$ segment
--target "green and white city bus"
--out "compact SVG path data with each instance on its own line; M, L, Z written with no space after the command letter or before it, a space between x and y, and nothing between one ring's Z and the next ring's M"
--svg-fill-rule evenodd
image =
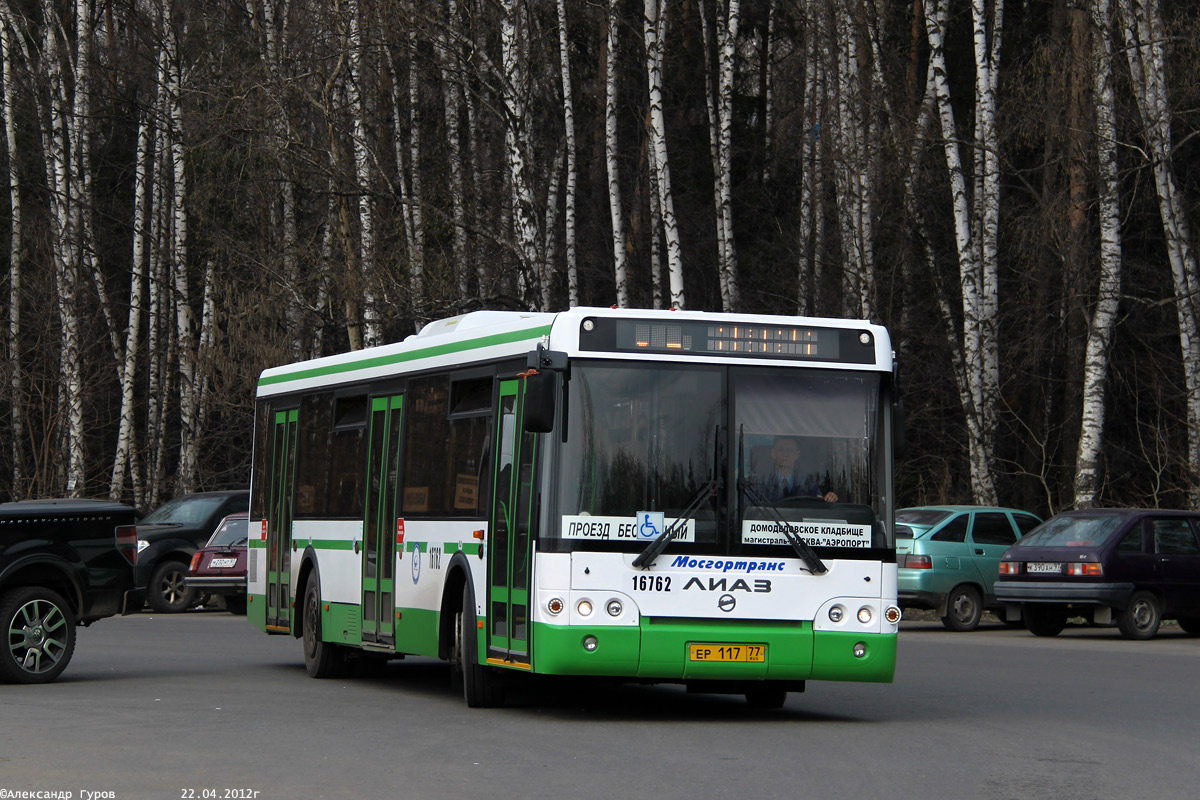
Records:
M777 706L809 680L892 681L899 612L893 533L893 350L885 328L856 320L577 307L563 313L476 312L432 323L403 342L266 370L258 383L248 579L249 620L264 631L298 637L311 676L339 675L349 658L424 656L448 659L471 707L501 703L508 673L601 676L630 681L683 683L692 691L743 693L754 706Z

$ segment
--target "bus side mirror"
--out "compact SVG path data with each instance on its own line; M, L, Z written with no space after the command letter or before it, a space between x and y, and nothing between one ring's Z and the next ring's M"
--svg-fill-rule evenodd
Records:
M556 407L556 373L551 371L531 371L523 376L525 387L523 406L523 425L525 432L546 433L553 429Z
M902 401L899 401L894 404L893 411L893 456L897 459L901 458L905 455L906 447L906 411Z

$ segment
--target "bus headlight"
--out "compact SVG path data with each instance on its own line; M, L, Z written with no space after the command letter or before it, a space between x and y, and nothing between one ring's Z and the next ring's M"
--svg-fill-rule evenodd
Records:
M834 605L829 609L828 614L829 620L835 623L840 623L844 616L844 610L842 606L838 605Z
M853 647L852 651L855 658L864 658L867 652L867 645L863 642L858 642Z
M863 606L858 610L857 617L859 622L865 625L870 623L873 616L872 609L867 606Z
M889 606L884 613L885 620L891 624L897 624L900 620L902 616L902 610L895 606Z
M588 634L582 641L583 648L588 652L594 652L598 646L598 641L596 637Z
M577 611L581 617L588 617L592 614L594 609L591 600L583 599L578 602L577 607Z
M561 613L565 606L564 602L561 598L555 597L549 600L547 604L547 609L551 615L557 615Z
M618 599L611 599L606 606L607 613L612 617L619 617L623 611L623 605Z

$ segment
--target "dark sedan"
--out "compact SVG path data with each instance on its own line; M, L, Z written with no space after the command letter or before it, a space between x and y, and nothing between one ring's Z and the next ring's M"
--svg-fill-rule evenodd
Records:
M226 609L235 614L246 614L247 545L248 535L248 513L240 512L228 516L221 522L205 546L196 552L192 557L184 585L200 594L210 594L220 597Z
M1200 634L1200 514L1180 511L1123 509L1096 509L1066 512L1047 520L1003 555L995 596L1007 604L1018 604L1029 631L1040 636L1057 636L1070 616L1083 616L1100 625L1115 622L1126 639L1152 639L1164 618L1176 620L1186 633Z

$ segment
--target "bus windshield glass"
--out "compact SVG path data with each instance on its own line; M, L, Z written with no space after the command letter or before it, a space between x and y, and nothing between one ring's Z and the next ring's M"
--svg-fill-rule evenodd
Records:
M718 429L722 422L723 373L722 368L627 364L577 364L573 368L570 385L568 444L561 465L561 511L565 517L634 518L638 511L665 512L667 519L676 516L714 476L714 458ZM717 505L711 496L696 513L693 534L710 543L717 542ZM620 523L613 527L586 528L578 526L573 530L598 533L596 538L619 539Z
M879 376L873 373L789 368L575 361L567 387L568 431L558 458L558 504L563 524L542 535L597 542L627 542L630 550L640 549L657 529L644 526L678 523L680 533L670 544L671 550L777 556L792 552L781 524L813 546L861 549L888 547L885 528L888 475Z

